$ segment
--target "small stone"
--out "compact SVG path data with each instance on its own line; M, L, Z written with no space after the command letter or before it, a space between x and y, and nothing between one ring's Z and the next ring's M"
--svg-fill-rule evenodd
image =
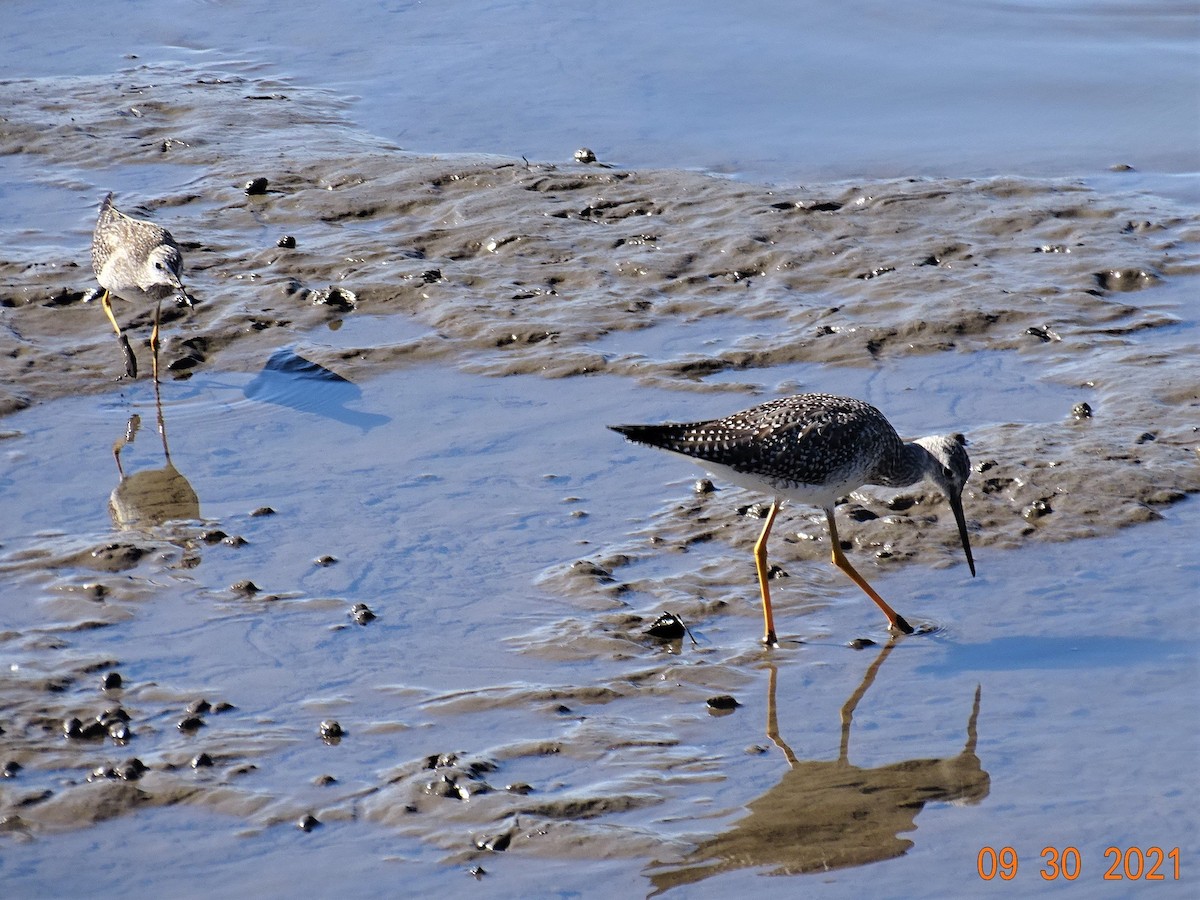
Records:
M179 721L177 726L180 731L187 732L193 732L206 725L199 716L188 716Z
M277 247L285 249L294 249L296 246L296 240L294 236L290 235L285 235L277 240Z
M22 767L17 761L9 760L0 768L0 777L9 778L15 777L21 771Z
M494 852L503 852L510 846L511 840L511 833L504 833L497 835L485 836L476 839L475 844L478 849Z
M266 177L259 176L247 182L244 187L245 194L252 196L265 194L268 188L269 182Z
M326 741L339 739L344 736L344 731L338 722L334 720L325 720L320 723L319 730L320 736Z
M1078 420L1088 419L1092 418L1093 412L1089 404L1085 402L1081 402L1073 405L1071 412L1072 417Z
M118 721L113 721L107 725L108 736L119 743L125 743L132 737L132 733L127 723Z
M330 555L322 555L314 560L315 565L322 567L332 566L338 562L336 558Z
M119 672L111 671L103 675L102 684L102 690L111 690L120 689L123 684L122 677Z
M645 631L646 635L665 640L675 640L682 639L686 630L683 622L677 615L664 611Z
M201 698L190 702L186 708L187 713L193 715L200 715L209 712L212 708L210 703L205 699Z
M323 774L314 779L314 784L318 786L329 786L337 783L336 777L328 774Z
M485 869L478 865L473 865L468 869L468 873L477 880L481 880L483 876L487 874Z
M1053 512L1051 505L1047 499L1040 499L1033 502L1022 511L1022 516L1027 520L1034 520L1048 515Z
M1157 437L1154 433L1148 432L1144 432L1136 439L1135 443L1140 444L1138 445L1156 441Z
M255 509L249 514L253 517L271 516L276 514L276 512L272 507L264 506Z
M213 760L207 752L202 752L191 759L190 766L195 769L212 767L214 764Z
M697 495L704 495L714 492L716 489L712 481L706 478L703 478L696 481L694 485L694 490Z
M250 596L260 592L260 588L249 580L240 580L229 587L232 592Z
M848 642L848 645L851 649L860 650L876 645L875 641L869 638L857 638Z
M364 625L378 617L365 603L357 603L351 609L350 614L357 624Z
M307 833L320 826L321 824L317 818L311 814L305 814L297 823L297 827L301 830Z
M741 705L732 695L719 695L711 697L707 700L707 705L711 710L728 711L736 708Z
M527 795L533 792L532 786L523 782L516 783L512 783L505 786L504 790L510 793L521 795Z
M233 547L239 547L247 545L248 541L243 537L239 535L225 537L221 542L223 545Z
M149 768L137 758L133 758L117 770L117 774L122 780L129 781L138 781L143 773Z
M440 269L431 269L423 272L421 277L425 284L431 284L441 281L443 277Z
M575 151L574 156L575 161L586 164L593 163L597 160L596 154L590 148L582 147Z

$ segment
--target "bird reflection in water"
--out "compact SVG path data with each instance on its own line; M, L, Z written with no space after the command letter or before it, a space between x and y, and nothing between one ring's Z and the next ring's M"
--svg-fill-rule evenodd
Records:
M121 458L121 453L127 445L134 441L141 426L141 416L135 413L129 417L124 434L114 442L113 453L120 479L109 498L109 512L115 527L124 530L136 530L157 527L171 521L200 520L200 506L198 496L189 482L175 467L171 459L160 394L155 383L155 392L157 427L161 439L165 466L126 474Z
M779 734L775 704L776 668L770 664L767 734L782 751L790 767L779 783L747 806L747 814L725 832L702 842L683 859L671 864L653 863L647 874L655 889L652 896L729 871L762 867L770 875L788 875L852 867L902 856L914 843L899 835L916 829L915 818L927 802L980 802L989 794L990 778L976 754L980 690L977 686L963 750L955 757L915 759L864 769L849 763L849 741L853 713L894 646L894 640L885 646L841 711L841 747L837 761L800 761Z

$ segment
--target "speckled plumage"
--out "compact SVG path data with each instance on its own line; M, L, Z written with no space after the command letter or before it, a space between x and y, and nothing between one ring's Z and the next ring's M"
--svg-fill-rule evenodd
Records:
M109 193L102 202L93 235L91 251L92 268L99 284L104 289L103 306L126 355L126 376L137 377L136 359L112 311L110 298L115 296L128 302L155 302L155 323L150 342L155 355L155 377L157 381L157 353L158 329L162 300L174 295L179 303L191 307L192 303L182 284L182 254L179 246L167 230L151 222L126 216L113 205L113 194Z
M765 578L765 543L778 508L787 500L818 506L825 510L831 538L833 559L884 611L892 627L907 633L913 630L867 584L844 557L838 544L833 508L839 497L867 483L900 488L927 478L944 493L951 506L972 574L974 565L961 506L961 492L971 470L962 435L931 436L905 443L878 409L858 399L822 394L802 394L772 401L719 419L698 422L610 426L630 440L681 455L740 486L773 495L774 503L755 550L767 626L767 643L775 643L769 596Z

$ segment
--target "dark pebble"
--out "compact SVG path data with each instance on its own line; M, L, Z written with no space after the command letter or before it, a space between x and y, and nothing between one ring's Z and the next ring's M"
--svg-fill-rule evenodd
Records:
M205 699L201 698L193 701L186 706L186 713L193 715L199 715L209 712L212 708L210 703Z
M314 816L310 814L305 814L297 823L297 827L304 832L310 832L321 825L320 821Z
M193 757L190 763L191 767L195 769L212 767L214 763L209 753L203 752Z
M590 148L582 147L575 151L574 158L576 162L588 164L596 162L597 158L594 152Z
M1028 520L1031 520L1043 517L1053 512L1051 505L1047 499L1040 499L1035 501L1025 508L1022 512L1023 517Z
M252 196L266 194L269 183L268 178L260 176L253 179L246 183L244 187L245 193Z
M276 511L270 507L264 506L255 509L249 514L253 517L271 516L276 514Z
M1135 440L1138 445L1156 441L1157 437L1154 433L1148 432L1144 432Z
M236 536L227 536L220 542L224 545L234 547L239 547L247 545L248 541L242 536L234 535Z
M120 689L123 684L122 677L119 672L112 671L105 674L102 681L102 690L111 690Z
M286 235L277 240L277 247L285 249L294 249L296 246L296 239L291 235Z
M324 567L332 566L338 562L337 558L330 555L322 555L314 560L314 562L317 566Z
M755 518L764 518L768 515L770 508L770 504L759 503L755 503L740 507L736 510L739 515Z
M428 284L435 283L442 280L442 273L440 269L431 269L423 272L421 277L424 282Z
M212 706L212 712L216 713L220 713L236 709L234 705L225 701L220 701Z
M113 722L120 722L127 723L132 719L122 707L118 706L106 710L97 717L99 722L107 726L109 724Z
M22 767L18 762L10 760L5 763L0 769L0 777L9 778L14 777L21 771Z
M1093 412L1089 404L1085 402L1081 402L1073 405L1071 412L1072 417L1076 419L1088 419L1092 418Z
M704 478L696 481L694 485L694 489L695 493L702 495L714 492L716 489L713 483L710 479Z
M657 638L667 640L682 639L685 633L685 626L681 619L673 613L664 611L645 631L647 635Z
M235 593L239 593L248 596L256 594L260 591L259 587L249 580L242 580L231 585L230 590Z
M774 564L768 568L768 580L774 580L782 578L791 577L781 566Z
M204 721L198 716L188 716L179 721L177 726L180 731L189 732L195 731L205 726Z
M532 786L526 783L520 782L506 785L504 789L508 792L521 795L527 795L533 792Z
M478 849L496 852L503 852L511 845L511 833L504 833L498 835L486 836L476 839L475 844Z
M126 763L118 770L118 774L121 779L127 781L135 781L139 780L143 773L149 768L137 758L133 758Z
M718 695L707 699L707 705L710 709L723 711L736 709L740 704L732 695Z
M477 880L481 880L483 876L487 874L485 869L477 864L468 868L468 873Z
M107 726L107 733L115 741L123 743L131 739L133 735L127 723L118 721L112 721Z
M342 728L338 722L334 720L325 720L320 723L319 730L319 734L324 740L339 739L345 734Z
M328 774L323 774L314 779L314 784L318 786L329 786L337 783L336 777Z
M858 638L849 642L848 646L852 649L861 650L876 645L875 641L869 638Z
M869 521L877 519L878 515L872 511L863 507L855 507L847 511L847 516L854 521L861 522Z
M350 614L357 624L364 625L378 617L365 603L357 603L351 609Z

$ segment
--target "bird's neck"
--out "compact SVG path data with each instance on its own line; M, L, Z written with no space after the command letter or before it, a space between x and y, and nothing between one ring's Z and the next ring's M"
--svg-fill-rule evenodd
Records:
M894 452L875 474L872 483L890 487L905 487L921 481L925 476L934 462L933 458L926 448L915 442L898 442Z

